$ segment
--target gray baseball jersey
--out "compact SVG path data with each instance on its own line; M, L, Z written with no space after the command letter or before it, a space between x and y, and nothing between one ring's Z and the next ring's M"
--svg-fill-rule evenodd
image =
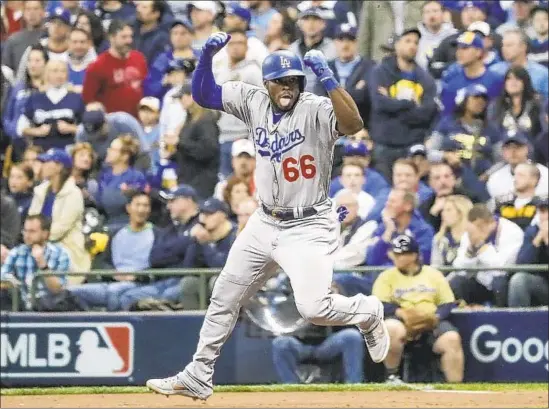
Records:
M254 142L256 150L256 179L259 198L265 205L273 207L308 207L327 199L332 166L333 147L340 134L336 129L336 120L331 100L306 92L301 94L293 110L283 115L277 123L273 123L273 115L270 99L266 89L236 81L230 81L222 85L222 95L224 110L240 119L245 123Z

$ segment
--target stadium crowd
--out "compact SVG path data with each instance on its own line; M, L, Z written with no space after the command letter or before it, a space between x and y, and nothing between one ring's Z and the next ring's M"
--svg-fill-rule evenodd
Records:
M204 109L193 100L189 82L207 36L220 30L231 33L231 42L214 58L213 67L217 83L238 80L262 87L261 61L272 51L286 48L302 56L312 48L324 52L338 81L355 99L365 126L358 134L341 137L336 146L329 196L350 211L341 225L340 247L335 254L335 268L349 271L359 266L393 267L392 240L404 234L416 243L421 265L487 268L477 273L454 272L445 276L456 298L471 304L518 307L549 304L548 274L501 270L509 264L548 264L548 123L549 55L547 2L539 1L223 1L11 0L2 2L1 143L3 170L1 200L1 279L18 282L22 310L31 310L30 285L37 272L52 270L63 274L37 281L38 309L47 310L62 308L126 311L146 308L150 298L170 303L173 308L197 309L200 283L197 276L135 275L144 269L221 268L236 237L256 209L254 144L244 123L230 115ZM345 294L372 293L378 274L348 273L335 275L334 289ZM325 91L308 68L306 91L325 96ZM95 269L113 269L121 273L115 277L70 275ZM2 292L3 305L10 292ZM207 283L211 291L216 276Z

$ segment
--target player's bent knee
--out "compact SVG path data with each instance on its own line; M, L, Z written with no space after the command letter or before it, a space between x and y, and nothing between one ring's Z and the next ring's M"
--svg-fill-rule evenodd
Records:
M326 299L314 302L302 303L296 303L297 308L301 316L306 320L314 324L318 325L322 325L325 321L325 316L329 306L329 301L326 297Z
M435 351L441 354L445 353L449 351L454 351L452 352L458 351L462 349L462 340L460 334L456 331L448 331L443 334L439 337L435 343L434 347Z

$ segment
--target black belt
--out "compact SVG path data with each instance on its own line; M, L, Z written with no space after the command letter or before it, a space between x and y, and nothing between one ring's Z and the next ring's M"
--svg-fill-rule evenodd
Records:
M262 208L265 213L273 217L282 221L286 221L298 219L312 216L317 214L317 210L313 207L306 207L302 208L302 215L296 215L295 213L300 213L296 210L294 214L294 208L284 209L270 208L264 204L262 204Z

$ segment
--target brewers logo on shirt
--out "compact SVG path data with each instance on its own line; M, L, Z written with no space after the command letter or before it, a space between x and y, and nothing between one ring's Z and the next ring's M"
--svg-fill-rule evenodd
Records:
M2 378L59 377L129 377L133 371L134 331L132 324L123 322L119 323L70 323L2 323L0 338L0 365Z

